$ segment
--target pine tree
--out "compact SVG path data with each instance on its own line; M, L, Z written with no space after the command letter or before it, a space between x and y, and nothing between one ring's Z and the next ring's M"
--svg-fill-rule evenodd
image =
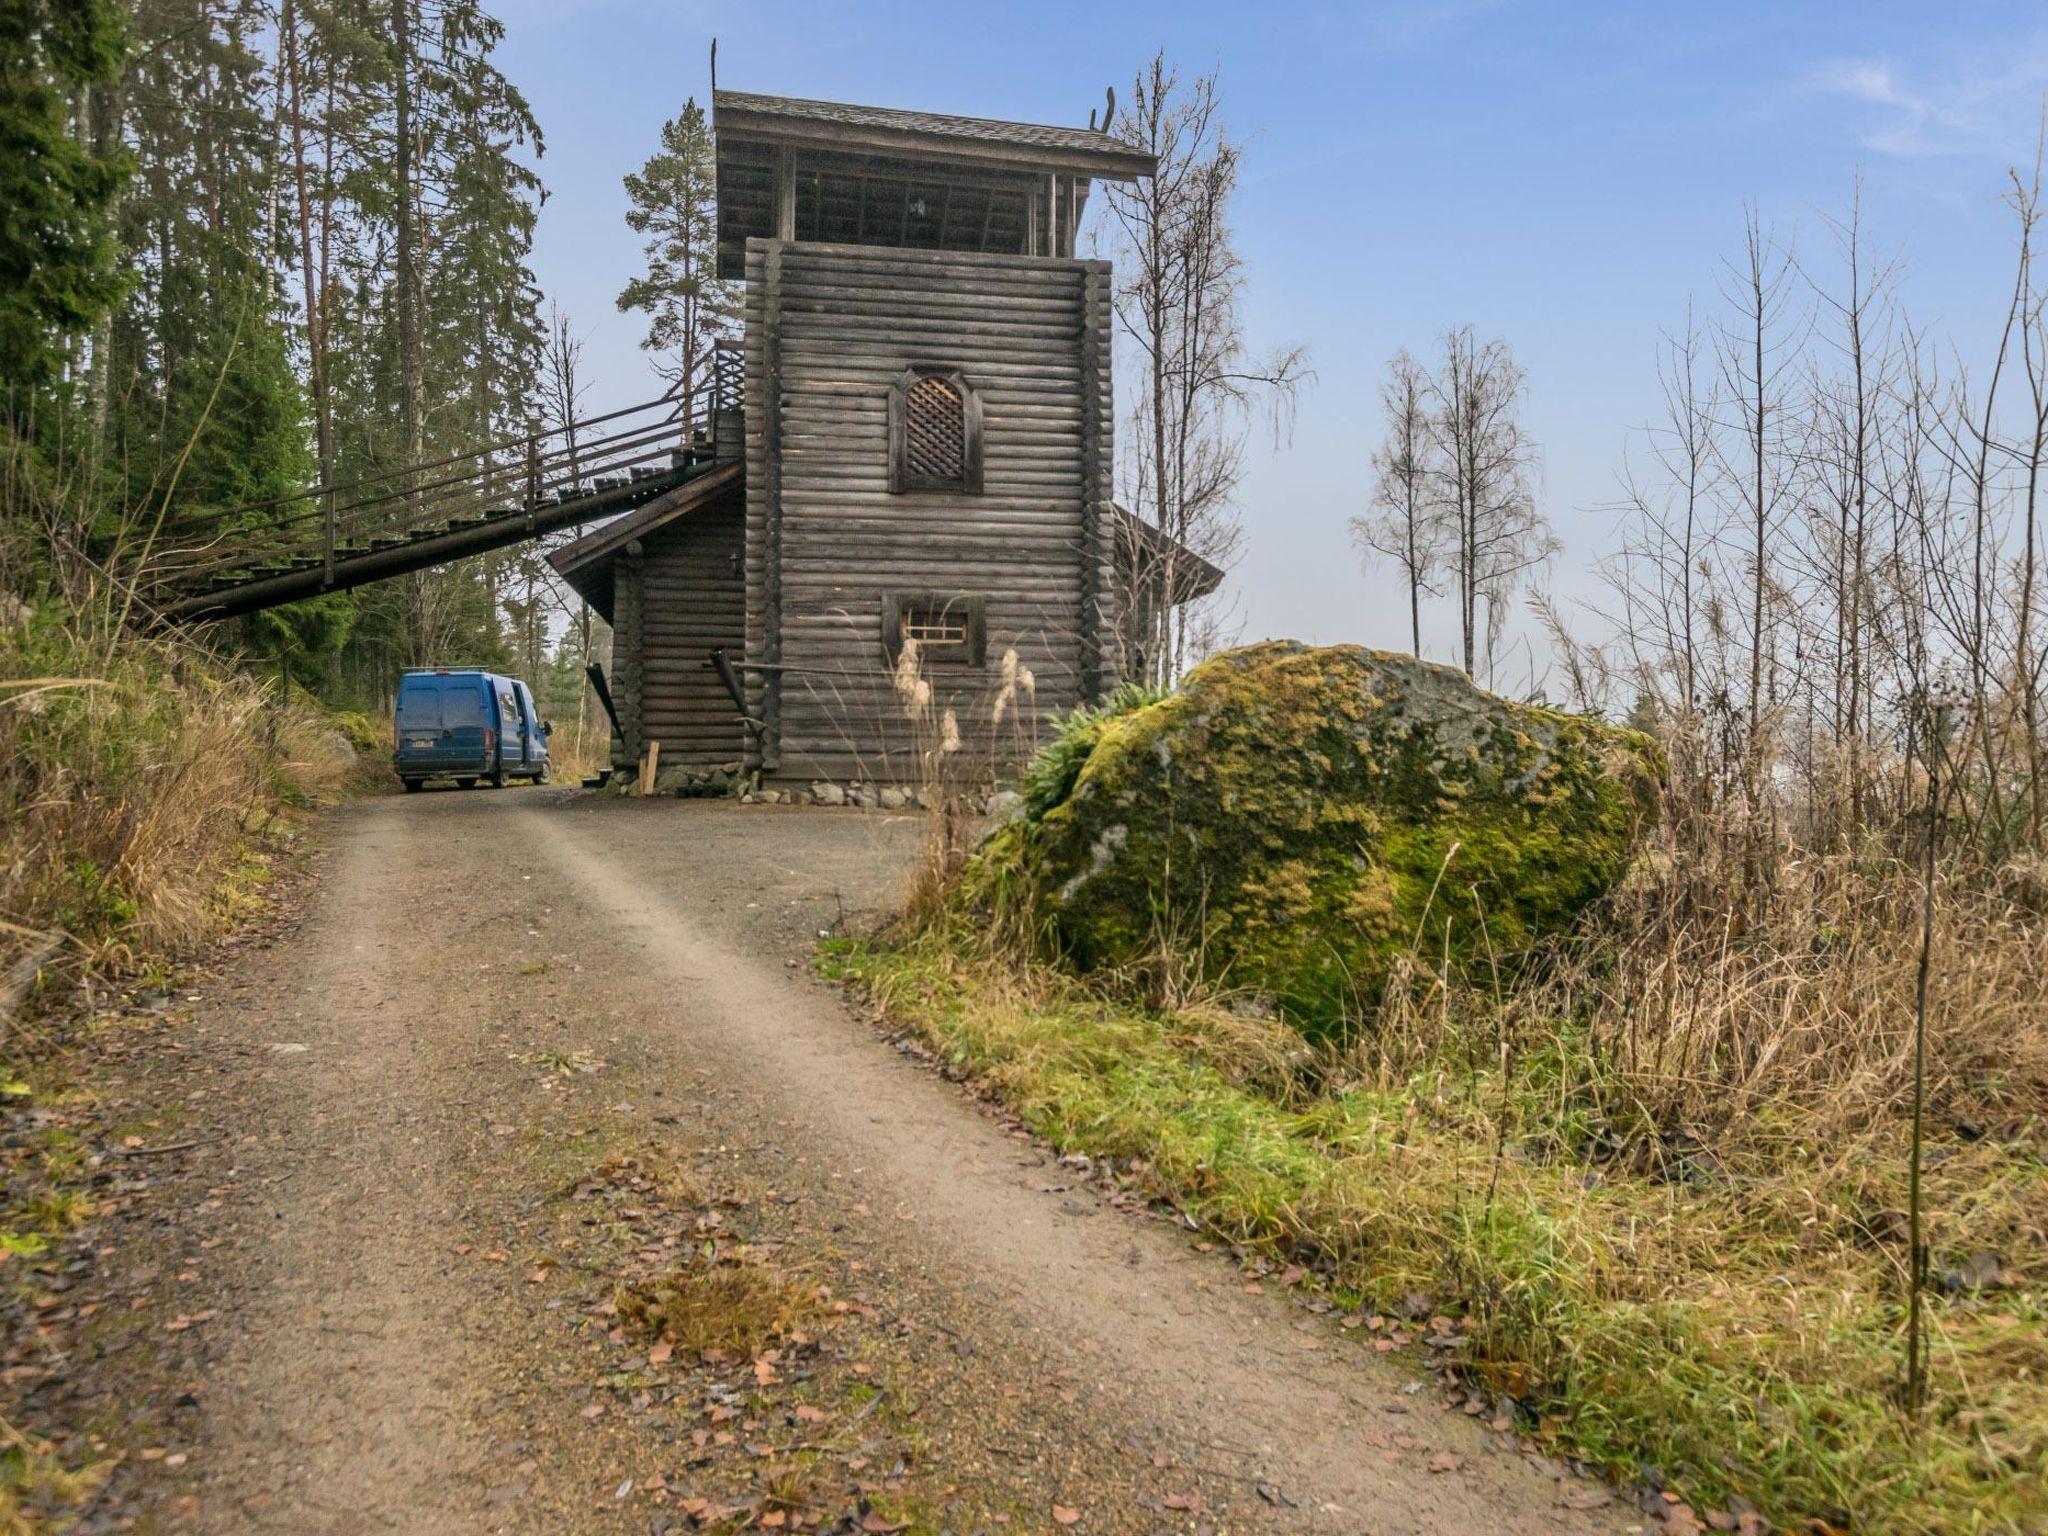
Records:
M740 309L737 286L716 277L716 170L712 133L703 111L691 97L678 117L662 125L659 150L638 171L623 178L633 205L626 215L630 228L646 236L647 275L630 281L617 298L620 311L645 311L649 322L642 348L666 357L665 372L680 386L686 417L694 406L700 371L713 341L732 332Z

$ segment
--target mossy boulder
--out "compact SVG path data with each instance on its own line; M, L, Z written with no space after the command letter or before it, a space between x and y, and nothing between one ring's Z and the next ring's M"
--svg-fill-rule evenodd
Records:
M969 892L1022 894L1062 955L1081 970L1144 962L1167 944L1198 960L1210 979L1266 994L1306 1033L1325 1036L1370 1013L1398 956L1415 948L1425 963L1514 956L1540 936L1562 929L1621 876L1655 810L1657 759L1648 738L1589 718L1514 703L1477 689L1461 672L1412 658L1358 648L1272 642L1225 653L1199 666L1171 696L1127 693L1096 714L1073 718L1028 772L1023 814L984 843L970 869Z

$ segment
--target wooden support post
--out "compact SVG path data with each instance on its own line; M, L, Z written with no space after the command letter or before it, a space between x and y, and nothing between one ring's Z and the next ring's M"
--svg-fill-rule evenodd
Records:
M778 152L776 186L777 202L777 238L786 241L795 240L795 158L793 149L784 146Z
M323 523L323 586L332 587L335 575L336 515L335 493L332 487L327 487L324 494Z
M659 740L650 740L640 768L638 791L642 797L652 796L655 792L654 785L659 766L660 746Z

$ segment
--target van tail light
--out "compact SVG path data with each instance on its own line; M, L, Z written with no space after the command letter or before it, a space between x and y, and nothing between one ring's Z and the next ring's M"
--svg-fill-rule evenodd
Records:
M492 728L486 727L484 731L484 742L485 752L487 756L495 753L497 745L496 733Z

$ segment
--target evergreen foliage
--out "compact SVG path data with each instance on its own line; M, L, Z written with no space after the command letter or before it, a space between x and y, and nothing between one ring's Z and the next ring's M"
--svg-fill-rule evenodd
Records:
M119 296L122 284L108 215L125 172L125 158L80 141L72 119L74 99L86 88L104 83L119 67L125 45L121 9L113 0L13 0L0 10L0 420L26 415L29 391L47 385L62 373L74 346Z
M616 301L621 312L640 311L649 318L642 348L669 358L664 368L690 393L697 384L696 371L714 341L731 333L740 311L737 285L716 276L716 167L712 132L703 110L691 97L678 117L663 124L659 150L623 182L632 202L626 222L646 237L647 273L629 282Z
M0 13L0 395L0 421L36 434L10 481L8 513L50 527L49 547L85 550L91 561L225 535L315 510L314 492L523 434L538 414L543 326L529 257L540 200L541 132L527 101L493 61L504 29L479 0L23 0ZM521 651L539 657L552 611L531 553L509 552L256 617L228 636L291 677L348 702L382 705L402 665L447 658L510 666ZM481 483L517 475L516 448L466 462Z

